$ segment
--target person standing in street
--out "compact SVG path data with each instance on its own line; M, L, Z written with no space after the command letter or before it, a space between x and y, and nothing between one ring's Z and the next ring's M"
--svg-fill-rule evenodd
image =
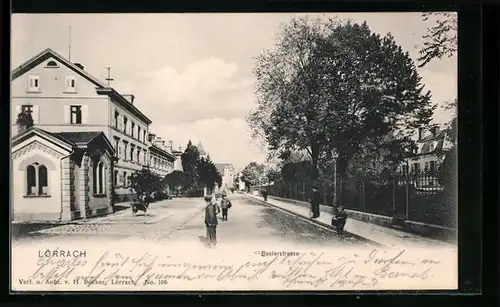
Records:
M317 188L313 186L312 191L311 204L312 218L318 218L320 215L320 205L321 199L320 194Z
M227 195L224 191L222 194L221 206L222 214L223 221L227 221L228 213L228 209L231 208L232 205L230 201L227 197Z
M208 247L216 247L217 243L216 233L216 229L218 224L217 215L220 211L219 207L216 203L212 201L212 196L208 195L204 197L206 203L205 214L205 223L207 230L207 235Z

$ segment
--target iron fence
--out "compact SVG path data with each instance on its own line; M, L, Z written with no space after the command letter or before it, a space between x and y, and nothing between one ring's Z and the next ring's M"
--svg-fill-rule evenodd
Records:
M402 219L441 226L455 227L456 190L453 185L444 185L439 182L438 173L422 172L420 173L391 175L384 178L379 178L375 180L359 179L347 179L338 178L336 192L333 183L324 180L320 184L306 181L296 182L278 182L271 186L257 186L251 187L250 192L261 193L265 188L270 196L285 198L308 202L311 194L311 188L313 184L319 191L324 205L333 206L335 197L339 206L343 206L348 209L381 215L392 217L396 216Z

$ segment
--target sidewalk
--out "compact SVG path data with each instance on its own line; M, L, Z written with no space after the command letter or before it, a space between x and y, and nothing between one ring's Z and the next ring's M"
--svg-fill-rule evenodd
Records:
M366 239L387 247L411 245L414 247L453 247L454 245L444 242L409 233L402 231L348 218L344 230L349 233ZM331 207L325 206L321 206L320 210L321 212L320 217L316 219L310 219L310 209L308 204L300 204L278 200L268 196L267 204L284 210L302 217L307 218L320 225L331 228L331 220L333 216ZM262 196L256 196L246 193L246 196L259 200L263 202Z

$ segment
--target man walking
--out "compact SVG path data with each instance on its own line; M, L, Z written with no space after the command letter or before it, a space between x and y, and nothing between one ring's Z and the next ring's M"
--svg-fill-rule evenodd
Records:
M320 207L321 199L320 194L317 188L313 186L312 191L311 204L312 218L318 218L320 215Z
M219 207L216 203L212 201L212 196L208 195L204 197L206 203L205 214L205 224L207 229L207 233L208 247L215 247L217 243L216 234L216 229L218 224L217 215L220 211Z
M221 205L222 215L223 221L227 221L228 211L229 207L230 209L232 205L230 201L227 197L227 195L224 191L222 195Z

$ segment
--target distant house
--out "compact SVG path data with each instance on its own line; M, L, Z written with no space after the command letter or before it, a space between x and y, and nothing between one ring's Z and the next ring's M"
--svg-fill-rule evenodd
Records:
M428 178L423 182L417 183L417 186L430 186L437 185L435 178L441 164L444 159L444 154L453 146L447 135L447 130L442 130L437 126L433 126L426 129L420 128L418 132L418 138L416 142L417 147L405 161L401 164L401 172L404 174L428 174Z
M222 183L220 188L224 190L231 189L233 186L235 175L234 170L235 172L234 166L230 163L216 163L215 166L222 177Z
M102 131L68 132L50 132L34 127L32 127L19 133L12 138L12 181L13 185L12 206L13 221L66 221L102 215L113 212L111 202L113 187L113 175L114 165L117 161L114 149L106 135Z

